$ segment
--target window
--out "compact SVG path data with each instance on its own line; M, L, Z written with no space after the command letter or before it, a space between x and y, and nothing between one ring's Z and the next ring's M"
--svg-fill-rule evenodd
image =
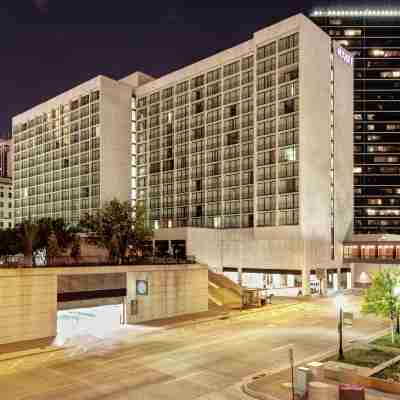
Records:
M299 59L299 53L298 49L295 49L279 55L279 64L278 62L279 67L281 67L289 65L296 63L298 63Z
M204 75L200 75L192 79L191 84L192 89L204 85Z
M259 91L267 89L276 85L276 75L274 74L271 74L263 76L257 79L257 90Z
M297 225L299 222L298 210L288 210L286 211L280 211L279 214L279 225Z
M258 62L257 67L257 74L260 75L264 74L268 72L274 71L276 67L276 61L275 56L274 58L270 58L263 61Z
M189 85L188 81L186 81L179 83L176 87L176 93L179 94L184 92L188 90L189 86Z
M254 57L251 55L242 59L242 70L244 70L248 69L252 67L254 63Z
M207 73L207 83L209 83L220 79L220 69L216 69L216 70L211 71Z
M276 53L276 42L272 42L272 43L262 46L257 49L257 59L261 59L272 56Z
M347 36L358 36L362 35L362 30L358 29L345 29L344 31L344 35Z
M152 104L160 101L160 93L158 92L151 94L149 98L149 103Z
M297 33L291 35L286 37L279 40L279 51L284 51L298 46L299 38L299 34Z
M224 66L224 77L226 77L234 74L240 71L240 63L241 62L237 61L230 64Z
M299 108L299 99L297 98L293 99L291 99L283 101L279 103L279 115L283 115L295 112L297 112Z
M296 146L290 146L279 150L279 161L282 162L288 162L297 161L298 159L298 147Z

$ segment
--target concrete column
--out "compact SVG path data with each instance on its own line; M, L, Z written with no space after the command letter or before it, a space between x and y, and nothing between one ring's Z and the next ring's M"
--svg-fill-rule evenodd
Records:
M305 295L309 295L310 293L310 271L306 268L308 267L303 267L302 272L302 294Z
M339 266L337 269L337 290L341 290L342 287L341 282L341 269Z
M241 287L243 282L242 279L242 268L240 267L238 267L238 283Z
M355 263L351 263L350 265L351 275L351 288L354 288L355 286L356 270L354 264Z
M155 239L153 239L152 242L152 254L154 258L155 255Z

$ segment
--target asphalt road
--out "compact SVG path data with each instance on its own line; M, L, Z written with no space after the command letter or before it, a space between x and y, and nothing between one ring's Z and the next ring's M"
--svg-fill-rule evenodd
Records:
M231 400L248 398L238 388L242 380L263 370L288 366L288 348L292 344L296 360L300 360L336 348L337 336L334 305L330 299L301 305L273 312L266 311L238 318L209 322L188 327L156 332L149 335L139 335L132 330L118 333L112 338L98 340L88 337L77 340L78 345L67 351L52 353L40 362L28 359L17 360L12 366L0 365L0 400L88 400L155 400L202 399ZM353 326L345 329L345 341L359 340L386 327L383 322L370 318L357 318Z

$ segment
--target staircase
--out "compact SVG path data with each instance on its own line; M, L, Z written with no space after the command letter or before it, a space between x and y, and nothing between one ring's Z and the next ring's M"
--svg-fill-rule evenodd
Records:
M209 270L208 277L209 282L208 286L209 292L209 308L214 309L222 307L225 308L229 308L240 307L241 301L241 290L240 286L222 274L216 273Z

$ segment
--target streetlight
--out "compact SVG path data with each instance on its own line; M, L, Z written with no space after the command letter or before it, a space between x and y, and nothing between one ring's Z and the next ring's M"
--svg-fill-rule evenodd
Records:
M400 335L400 325L399 308L400 290L400 285L398 286L396 286L393 290L393 294L397 301L396 304L396 334L399 335Z
M338 333L339 343L338 358L339 362L344 360L343 345L343 306L344 300L342 292L338 292L335 298L337 312L338 320Z

